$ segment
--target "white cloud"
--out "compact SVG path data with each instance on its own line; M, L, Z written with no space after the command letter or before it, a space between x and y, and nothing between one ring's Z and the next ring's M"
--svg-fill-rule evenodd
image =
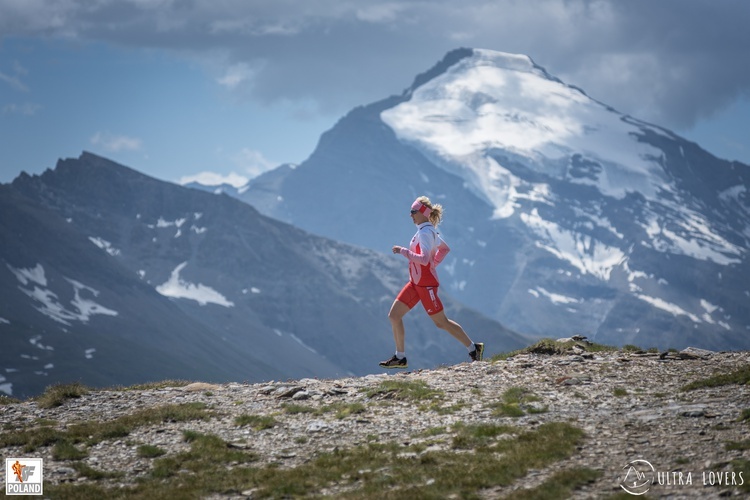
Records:
M227 68L223 76L216 79L217 83L230 89L234 89L245 82L251 81L257 72L246 63L238 63L232 65Z
M217 83L236 91L252 80L252 97L263 103L314 100L319 108L337 113L402 90L416 72L423 71L458 44L529 55L537 62L567 82L581 87L594 97L627 113L668 126L685 125L726 107L750 90L750 66L743 63L750 38L750 3L695 0L630 1L602 0L540 0L532 3L513 0L432 0L376 0L355 3L348 0L267 1L225 0L193 0L189 2L173 0L99 0L92 2L85 0L0 0L0 33L9 37L54 37L180 52L201 59L218 55L226 62ZM24 86L18 74L6 70L0 79L13 86Z
M8 114L14 114L26 116L32 116L36 114L42 107L41 105L36 103L26 102L27 103L17 104L13 103L5 105L3 108L3 113Z
M278 166L278 163L267 159L261 152L247 148L243 148L240 152L232 156L232 162L243 171L247 173L252 178L256 177L261 174Z
M213 171L205 171L195 174L181 177L177 182L182 185L194 182L207 186L218 186L223 184L227 184L236 188L240 188L246 185L253 178L276 167L279 163L267 159L261 152L247 148L243 148L239 152L224 158L226 158L236 167L232 172L225 174ZM237 173L236 170L242 173Z
M232 172L226 175L214 172L205 171L194 175L186 176L181 177L178 182L181 186L187 184L194 182L208 186L218 186L224 184L228 184L236 188L239 188L247 184L249 180L248 178L239 174Z
M91 137L90 141L92 145L100 147L106 151L111 152L134 151L139 151L142 147L142 143L141 139L130 137L123 135L116 135L107 133L97 132Z
M386 2L386 3L371 5L359 8L356 12L357 19L373 23L388 22L394 21L407 7L403 4Z
M29 88L22 81L19 75L8 75L4 73L0 73L0 80L6 83L16 90L24 92L28 92Z

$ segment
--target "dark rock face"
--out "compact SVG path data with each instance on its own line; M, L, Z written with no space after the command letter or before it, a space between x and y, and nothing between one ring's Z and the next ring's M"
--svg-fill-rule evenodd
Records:
M94 386L124 385L168 378L216 381L256 381L297 377L321 377L378 372L377 362L390 355L394 347L386 314L398 288L408 278L404 261L322 238L264 216L250 206L226 195L219 196L162 182L87 152L79 158L60 161L56 168L34 178L23 174L10 185L0 186L1 237L0 266L0 335L3 339L0 387L18 398L34 394L55 383L78 381ZM464 347L437 330L423 314L414 314L409 325L410 358L417 367L464 360ZM526 340L495 322L453 302L445 295L451 309L468 330L477 330L497 351L519 348Z

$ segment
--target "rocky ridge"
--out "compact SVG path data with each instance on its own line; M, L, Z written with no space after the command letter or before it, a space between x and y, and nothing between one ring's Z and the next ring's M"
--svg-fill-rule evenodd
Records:
M104 488L125 488L153 476L156 461L190 451L186 432L216 436L232 449L253 454L252 468L299 469L319 456L376 442L396 444L399 459L419 461L430 454L454 450L456 432L469 425L507 425L522 431L535 430L551 422L565 422L584 432L573 452L540 468L530 467L523 476L509 484L477 488L477 496L496 499L538 487L562 470L581 468L596 470L598 476L576 487L575 498L599 498L624 493L621 487L627 464L636 459L647 460L655 469L649 495L677 498L714 498L747 494L750 485L748 431L750 424L750 384L745 383L682 390L687 383L750 367L750 353L691 350L667 353L632 351L589 352L583 342L567 339L566 348L552 354L528 351L501 360L459 364L435 369L329 380L307 379L251 384L234 383L219 385L198 383L150 389L90 391L45 410L36 400L0 405L0 444L6 457L40 456L45 459L45 487L55 498L55 484L82 487L95 484ZM143 409L200 402L211 412L211 418L185 421L165 421L137 427L124 436L74 445L82 453L78 460L60 459L51 442L30 452L19 445L9 445L11 433L44 425L64 431L79 422L110 422ZM354 495L364 483L389 472L387 467L377 470L358 470L359 477L344 476L309 494ZM247 498L267 495L263 488L250 484L212 493L212 498ZM398 387L418 387L424 389L419 397L400 397ZM148 458L138 451L145 444L159 449L163 458ZM102 479L81 473L80 463L105 473ZM532 396L509 400L511 391ZM244 466L235 460L226 467L232 469ZM513 406L513 412L498 410Z

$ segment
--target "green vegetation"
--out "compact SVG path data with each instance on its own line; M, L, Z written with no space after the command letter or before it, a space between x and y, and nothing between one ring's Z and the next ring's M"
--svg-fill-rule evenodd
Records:
M731 462L734 473L741 473L744 478L744 484L738 487L739 491L746 493L750 493L750 481L746 478L750 477L750 460L744 459L736 459Z
M125 391L134 391L155 390L169 388L177 388L186 386L192 383L191 381L172 379L155 382L150 382L123 387L119 386L113 388L110 390Z
M619 397L623 397L628 395L628 391L625 389L621 387L615 387L612 392L614 396Z
M138 456L144 458L154 458L159 457L167 453L162 449L156 446L150 445L142 445L138 447L137 452Z
M575 469L564 470L556 473L549 479L537 487L512 494L506 497L507 500L556 500L562 498L569 498L575 490L583 486L596 480L602 476L602 472L586 468L573 468Z
M92 480L98 480L123 477L124 474L120 472L106 472L95 469L86 464L82 462L75 462L71 465L78 473L80 477L85 477Z
M694 381L686 385L681 388L682 391L688 391L703 388L719 387L729 385L745 385L750 384L750 365L746 365L728 373L715 375L707 378Z
M125 437L133 430L138 427L166 422L180 422L192 420L208 420L212 415L203 403L188 403L179 405L168 405L142 410L105 422L88 421L70 425L64 430L58 430L51 426L45 425L0 433L0 448L11 446L22 446L25 452L32 452L44 446L55 445L59 443L67 443L71 445L81 443L92 445L108 439ZM61 444L60 453L73 453L67 445Z
M36 401L39 407L45 409L53 408L63 405L66 400L77 398L87 394L93 390L80 383L64 384L54 385L46 388L44 393L31 399ZM176 380L167 380L163 381L147 383L124 387L119 385L108 390L123 391L133 391L150 390L177 387L183 387L191 383L190 381ZM0 406L12 404L19 404L21 400L8 396L0 394Z
M59 406L61 406L66 400L83 396L89 392L88 388L79 383L74 383L70 384L64 384L51 386L46 389L44 393L36 398L37 403L40 408L47 409Z
M79 449L68 440L63 439L57 442L52 449L52 455L55 460L80 460L88 456L87 452Z
M111 489L101 485L79 485L72 483L45 486L45 493L54 498L198 498L216 495L236 495L244 491L254 490L253 498L274 498L312 496L325 496L327 489L335 485L345 488L347 496L360 497L444 498L450 496L465 498L475 497L480 489L509 485L526 475L530 469L543 468L570 456L583 439L582 431L566 423L548 423L529 431L508 426L458 426L455 430L454 450L425 451L413 446L403 446L397 443L369 443L351 448L320 454L310 461L293 468L285 469L274 466L252 467L257 458L253 453L234 448L216 436L185 432L185 440L191 444L190 451L156 459L150 476L129 487ZM595 477L595 473L575 470L557 475L548 481L547 488L567 488L569 492ZM548 498L541 493L535 498Z
M734 450L743 451L750 450L750 440L744 440L739 442L727 442L725 445L725 449L728 451Z
M325 405L317 408L312 406L295 404L283 404L282 407L286 413L291 415L304 413L319 416L329 413L335 413L336 419L343 419L352 415L364 413L367 407L360 403L344 403L338 402L329 405Z
M505 391L500 402L495 403L490 406L494 409L493 414L497 416L512 417L521 417L528 413L533 414L546 412L547 408L531 404L542 400L530 390L520 387L512 387Z
M366 391L366 395L371 398L377 397L394 399L398 400L416 402L422 402L440 400L445 396L443 391L430 388L428 384L421 380L407 381L391 380L387 380L382 382L376 387Z
M249 426L257 431L268 429L273 427L278 423L272 416L260 415L250 415L246 414L235 417L235 424L239 426Z
M433 427L425 430L421 435L424 437L433 437L444 434L447 432L447 428L442 426L438 427Z
M439 400L428 405L423 405L418 408L422 411L433 411L441 415L446 415L454 413L459 411L468 404L464 402L460 402L452 405L446 406L442 405L442 404Z
M2 406L21 403L21 401L15 398L2 394L0 394L0 406Z
M562 342L548 338L541 340L530 346L514 351L498 354L492 357L490 361L501 361L517 355L524 354L556 355L569 354L572 348L576 346L580 347L586 352L614 352L618 350L616 347L608 346L600 344L573 340Z
M477 424L468 426L457 424L454 430L456 431L452 441L452 447L455 449L472 449L480 447L485 447L491 444L496 437L503 435L510 435L518 430L514 427L506 425L484 424Z

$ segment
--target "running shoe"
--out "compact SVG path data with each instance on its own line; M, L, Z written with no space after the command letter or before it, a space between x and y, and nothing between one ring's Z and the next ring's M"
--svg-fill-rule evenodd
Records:
M470 352L469 355L472 361L482 361L483 359L484 345L483 343L474 343L475 347L475 350Z
M390 369L395 368L400 369L404 369L408 367L407 358L405 357L400 359L394 354L392 358L386 361L379 362L379 366Z

